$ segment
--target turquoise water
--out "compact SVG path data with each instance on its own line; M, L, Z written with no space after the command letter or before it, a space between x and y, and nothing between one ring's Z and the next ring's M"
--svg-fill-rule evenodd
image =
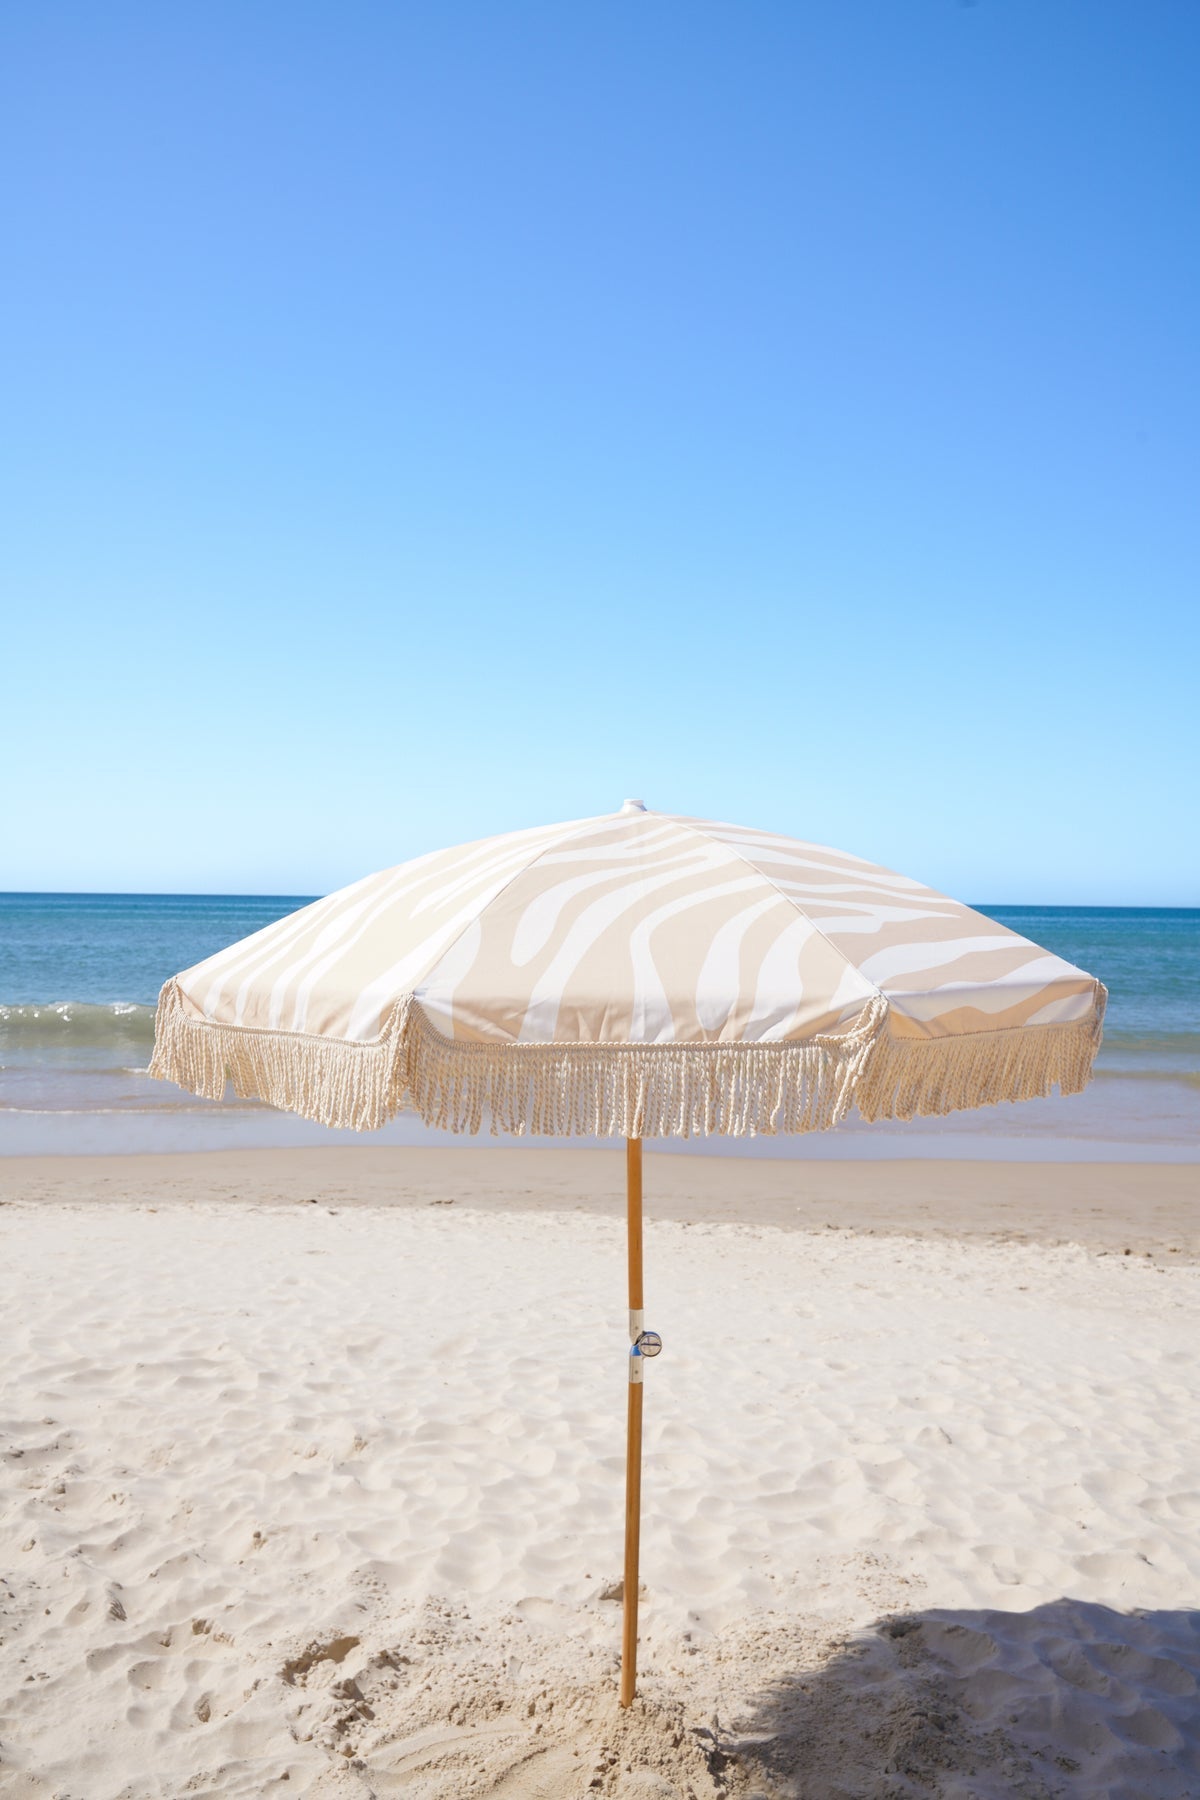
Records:
M99 895L0 893L0 1005L70 1001L96 1005L131 1003L152 1006L167 977L308 903L315 896L273 896Z
M328 1141L336 1135L243 1103L213 1106L145 1077L156 994L166 977L306 903L310 896L0 895L0 1151L166 1146L179 1143ZM1087 1145L1123 1145L1130 1154L1194 1154L1200 1139L1200 909L985 907L979 909L1102 979L1111 991L1104 1044L1089 1094L904 1126L849 1126L819 1139L820 1154L926 1153L969 1154L988 1143L996 1154L1073 1153ZM415 1121L400 1121L389 1130L412 1142L425 1136Z

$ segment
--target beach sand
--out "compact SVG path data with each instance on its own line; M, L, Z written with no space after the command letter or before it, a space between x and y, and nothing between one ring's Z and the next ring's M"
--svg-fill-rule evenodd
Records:
M1200 1442L1194 1404L1200 1355L1200 1252L1195 1169L1160 1165L818 1164L647 1154L647 1318L666 1348L647 1373L641 1696L628 1715L616 1708L626 1368L621 1154L613 1152L364 1149L0 1161L0 1290L4 1327L0 1792L49 1800L268 1795L627 1800L898 1800L901 1796L1167 1799L1200 1795Z

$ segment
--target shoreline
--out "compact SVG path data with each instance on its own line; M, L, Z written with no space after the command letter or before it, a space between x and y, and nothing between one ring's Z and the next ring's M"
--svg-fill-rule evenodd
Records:
M649 1230L659 1220L688 1225L734 1224L794 1231L838 1230L857 1235L1039 1245L1077 1244L1098 1255L1130 1255L1171 1263L1200 1260L1200 1219L1194 1163L1017 1162L911 1158L864 1161L756 1157L737 1159L646 1148L646 1217ZM113 1204L164 1207L202 1203L252 1207L410 1208L459 1205L479 1214L585 1212L613 1218L624 1216L624 1164L621 1149L529 1149L506 1145L484 1148L351 1146L140 1153L11 1156L0 1159L0 1205Z

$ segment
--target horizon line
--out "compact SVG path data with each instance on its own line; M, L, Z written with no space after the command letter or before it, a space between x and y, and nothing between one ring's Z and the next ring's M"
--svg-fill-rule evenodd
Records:
M0 899L44 899L251 900L279 900L311 903L339 890L331 889L321 893L286 892L282 890L144 890L73 889L0 889ZM977 911L1012 909L1021 910L1196 912L1200 912L1200 899L1194 904L1139 902L1005 900L961 902Z

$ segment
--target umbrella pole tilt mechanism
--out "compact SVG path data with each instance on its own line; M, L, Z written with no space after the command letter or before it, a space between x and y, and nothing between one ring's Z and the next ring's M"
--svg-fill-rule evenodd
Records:
M628 1138L626 1144L628 1275L630 1351L628 1360L627 1417L626 1500L620 1705L628 1708L635 1695L637 1654L642 1448L643 1378L645 1360L661 1352L661 1338L643 1327L642 1143L638 1138Z

